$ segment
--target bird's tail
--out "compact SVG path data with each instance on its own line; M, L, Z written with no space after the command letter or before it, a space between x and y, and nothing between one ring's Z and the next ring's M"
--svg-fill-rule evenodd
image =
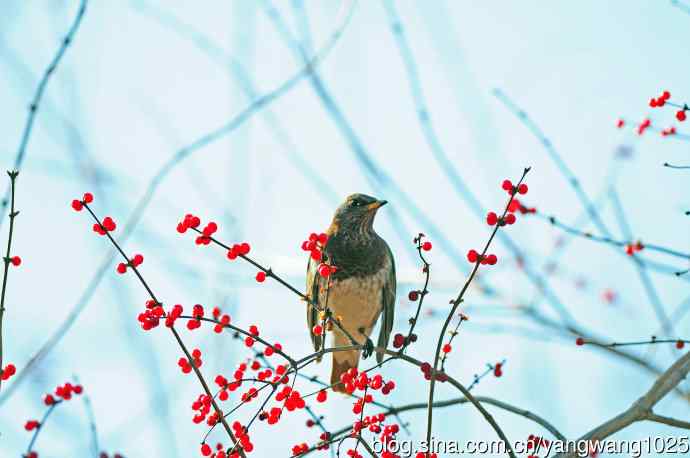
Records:
M353 351L333 352L332 370L331 375L331 383L333 391L337 392L346 393L345 386L341 381L341 376L352 368L357 368L359 360L359 351Z

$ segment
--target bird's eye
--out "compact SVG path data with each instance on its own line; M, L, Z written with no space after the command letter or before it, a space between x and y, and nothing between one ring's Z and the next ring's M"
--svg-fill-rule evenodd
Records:
M362 205L362 202L360 200L354 199L350 204L350 206L354 207L358 207Z

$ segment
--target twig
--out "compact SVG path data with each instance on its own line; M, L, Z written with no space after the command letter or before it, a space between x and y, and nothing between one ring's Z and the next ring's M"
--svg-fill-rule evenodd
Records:
M479 268L481 261L486 254L493 240L502 225L496 224L491 234L465 283L456 298L451 302L452 306L439 335L434 358L433 368L431 372L431 378L429 390L429 396L427 416L427 426L426 439L427 443L431 443L434 393L437 376L438 365L444 336L452 318L463 299L464 295L475 276ZM486 412L485 417L495 428L506 445L508 455L514 458L516 458L511 445L503 433L490 416ZM501 216L501 221L505 217L512 202L515 196L515 192L511 192L510 197ZM522 183L530 168L526 168L516 186L519 187ZM466 397L471 398L468 391L461 385L457 383L457 386ZM480 411L483 410L479 404L473 402Z
M16 179L18 175L19 171L7 171L11 181L10 186L10 194L11 198L10 211L9 215L10 221L6 253L3 259L4 265L2 285L2 289L0 295L0 373L2 373L3 367L3 341L2 328L5 309L5 301L7 285L9 266L12 261L11 256L11 250L15 219L19 212L15 208L15 187ZM2 382L2 377L0 377L0 389Z
M82 21L86 8L88 0L82 0L76 16L67 34L61 43L61 45L46 69L39 83L29 107L29 115L24 128L16 156L14 162L13 169L19 171L26 155L27 146L32 132L35 119L44 93L51 76L53 75L62 59L68 47L72 42L77 31ZM0 204L0 228L4 220L4 209L6 208L11 190L12 189L8 188L4 198Z

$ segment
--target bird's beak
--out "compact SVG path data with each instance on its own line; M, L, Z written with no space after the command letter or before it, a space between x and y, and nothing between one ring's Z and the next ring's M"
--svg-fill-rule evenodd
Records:
M372 203L368 205L367 206L368 210L376 210L381 207L388 203L387 202L386 200L379 200L377 201Z

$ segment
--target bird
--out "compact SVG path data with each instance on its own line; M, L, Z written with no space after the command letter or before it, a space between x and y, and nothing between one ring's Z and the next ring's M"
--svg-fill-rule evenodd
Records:
M307 269L307 324L315 352L321 350L324 334L312 331L324 318L318 311L327 308L333 317L339 320L347 334L336 325L332 327L334 347L353 345L351 337L363 347L363 358L370 356L374 348L370 336L379 317L382 317L377 344L378 348L386 348L393 328L396 293L396 278L394 257L386 241L374 231L373 225L376 214L388 201L358 193L351 195L338 207L326 232L328 238L322 250L323 259L318 261L310 257ZM345 386L341 381L341 375L358 366L360 358L360 350L332 351L331 387L335 392L345 392ZM326 278L318 272L324 260L335 267ZM379 363L383 360L384 353L377 352L376 358Z

